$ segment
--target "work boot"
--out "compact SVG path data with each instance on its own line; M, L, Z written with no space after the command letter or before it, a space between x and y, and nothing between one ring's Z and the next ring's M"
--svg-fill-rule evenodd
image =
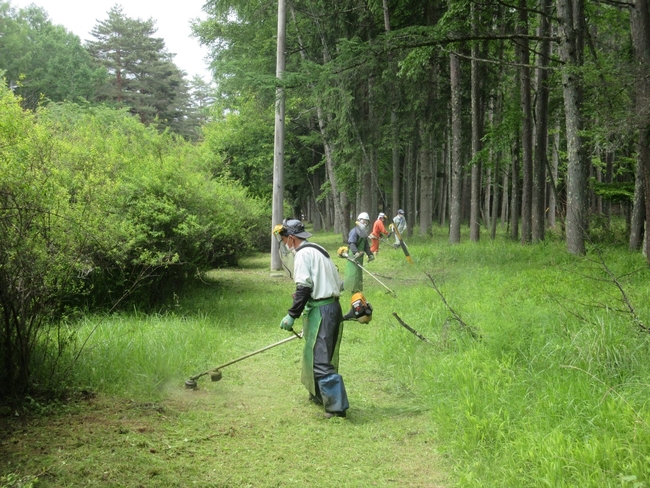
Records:
M340 412L325 412L323 416L324 416L325 419L330 419L334 417L346 418L346 412L344 411Z

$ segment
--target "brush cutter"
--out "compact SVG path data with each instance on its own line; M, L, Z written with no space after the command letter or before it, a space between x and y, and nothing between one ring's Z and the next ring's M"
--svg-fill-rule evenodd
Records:
M340 257L344 258L353 263L361 269L367 273L385 288L386 288L387 292L394 296L392 297L398 298L395 292L389 288L378 278L359 263L353 259L348 256L347 249L344 245L338 249L337 253Z
M408 250L408 248L402 238L401 234L397 228L397 226L393 224L390 224L390 226L393 231L399 240L399 245L402 249L408 262L413 265L413 261Z
M245 359L263 352L267 350L288 342L297 338L299 339L303 337L303 332L298 333L292 330L294 335L275 343L228 362L217 367L203 372L192 377L185 381L185 387L189 389L196 389L198 385L196 380L204 376L209 374L213 382L222 380L222 374L221 369Z

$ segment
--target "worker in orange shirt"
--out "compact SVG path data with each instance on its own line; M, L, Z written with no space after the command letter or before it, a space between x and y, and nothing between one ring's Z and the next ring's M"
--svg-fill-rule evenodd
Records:
M385 236L390 237L391 233L386 230L384 223L387 217L382 211L378 217L376 221L374 222L372 232L369 236L371 240L371 245L370 249L373 254L377 254L379 250L380 239L382 235L387 235Z

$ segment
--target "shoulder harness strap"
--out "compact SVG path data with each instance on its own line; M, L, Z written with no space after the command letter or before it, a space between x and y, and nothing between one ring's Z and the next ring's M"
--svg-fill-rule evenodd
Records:
M295 251L298 252L303 249L309 247L316 249L327 258L330 258L330 256L324 248L317 244L306 241Z

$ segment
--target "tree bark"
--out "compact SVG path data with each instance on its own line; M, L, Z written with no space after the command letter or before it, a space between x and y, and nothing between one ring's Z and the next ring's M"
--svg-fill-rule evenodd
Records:
M643 235L645 216L645 199L643 169L639 161L639 156L637 156L637 164L635 174L635 187L630 226L629 249L632 251L640 251L643 240Z
M400 163L399 140L399 131L397 119L397 113L393 110L391 113L391 125L392 147L392 170L393 174L392 183L392 208L389 215L393 216L396 215L399 208L400 194Z
M420 236L430 235L431 231L433 202L433 177L432 158L430 152L430 147L428 134L423 123L419 129L420 137L420 178L421 182L420 189L420 209L419 216Z
M397 112L394 106L391 109L391 116L390 120L391 126L391 142L392 168L393 172L392 179L392 208L384 210L391 216L396 215L399 208L399 198L400 194L399 190L400 176L399 141L399 133ZM384 17L384 26L386 32L390 32L391 28L390 19L390 15L388 5L388 0L383 0L382 2ZM396 102L393 99L393 104Z
M532 203L532 242L544 241L545 236L545 207L547 154L548 148L548 109L549 99L548 72L545 68L549 65L550 51L550 40L546 39L541 41L537 58L538 71L537 76L536 135L535 154L533 162ZM551 0L540 0L540 9L538 35L544 38L550 37L550 28Z
M482 117L480 85L480 78L478 58L479 56L477 43L473 43L471 49L472 56L471 65L471 106L472 132L471 136L472 146L472 155L473 163L471 168L470 225L470 241L474 242L478 242L480 238L480 205L481 183L481 163L476 159L481 147L481 121ZM478 31L478 24L477 14L473 3L471 4L472 16L472 29L475 35Z
M452 53L450 57L451 110L451 184L450 207L450 223L449 242L452 244L460 243L461 217L461 199L462 169L461 152L462 136L461 113L461 85L460 62L459 57Z
M552 164L550 174L551 180L549 184L550 188L549 194L548 213L548 224L549 228L555 228L556 224L557 205L556 184L558 176L559 160L560 132L560 122L559 118L556 122L556 130L553 138L552 157Z
M521 233L521 244L527 244L531 242L532 232L532 127L531 94L528 41L525 36L528 30L528 11L526 7L526 0L519 0L519 20L516 31L522 36L517 42L518 59L521 65L519 69L520 101L522 116L522 130L521 134L522 154L521 164L522 172Z
M647 0L635 0L631 15L631 28L635 60L637 64L636 81L636 113L639 136L637 163L639 173L642 177L645 208L645 256L650 265L650 240L648 236L648 231L650 216L650 114L648 109L650 100L650 81L648 77L650 73L650 9Z
M512 161L512 174L511 178L512 184L511 206L510 226L511 224L510 233L512 240L517 240L519 236L520 201L519 197L520 193L519 188L519 162L520 154L518 140L514 147Z
M567 169L566 233L567 249L569 253L580 255L585 253L585 244L587 229L587 196L586 173L587 164L581 133L583 129L582 106L582 79L578 73L583 61L584 0L557 0L557 12L559 20L560 48L560 56L563 63L562 78L566 124L567 152L568 165Z

